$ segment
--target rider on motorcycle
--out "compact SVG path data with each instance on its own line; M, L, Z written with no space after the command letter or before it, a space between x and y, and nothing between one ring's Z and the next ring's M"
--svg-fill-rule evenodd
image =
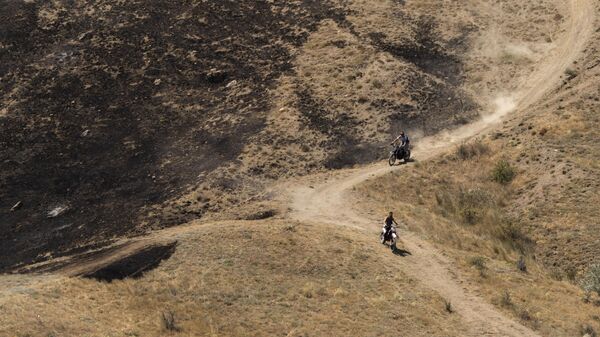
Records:
M398 226L398 225L393 216L393 212L389 212L388 216L386 217L384 221L384 225L382 229L383 236L382 243L386 243L384 242L387 241L391 234L392 233L396 232L396 229L394 225Z
M404 131L401 131L400 134L391 144L396 146L396 151L399 151L400 149L404 149L408 147L410 143L410 139L409 138L405 133Z

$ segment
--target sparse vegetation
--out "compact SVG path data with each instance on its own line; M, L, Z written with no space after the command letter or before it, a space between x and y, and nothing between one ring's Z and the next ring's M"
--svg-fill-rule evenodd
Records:
M512 297L511 296L508 290L505 290L502 294L500 300L500 304L505 307L512 307L513 305Z
M587 292L593 292L600 296L600 263L598 263L590 266L586 274L581 283L582 288Z
M175 317L174 313L170 310L166 310L161 313L161 317L162 325L165 330L175 332L180 330L180 329L176 324Z
M469 264L477 269L482 277L484 277L487 270L487 265L486 258L481 256L476 256L469 259Z
M455 153L455 155L458 159L465 160L480 156L488 153L490 149L488 145L484 144L481 140L471 142L467 143L463 143L459 145Z
M461 190L459 193L458 212L463 222L466 224L472 225L482 220L482 218L486 215L488 207L494 204L493 198L490 193L482 189L474 188L475 189Z
M527 321L531 321L532 319L532 317L528 310L524 309L521 309L519 313L519 316L521 320Z
M492 179L498 183L503 184L508 184L513 180L516 175L516 170L507 160L503 159L497 162L492 172Z
M444 304L446 312L451 313L455 312L454 311L454 309L452 305L451 301L447 300L444 300Z
M507 217L503 217L505 218L499 220L499 224L497 226L494 231L495 237L512 248L522 253L526 252L528 248L531 244L531 240L523 231L521 225L519 221L515 219Z
M174 256L140 278L97 284L89 280L52 275L52 283L36 276L0 275L17 292L3 291L0 336L86 336L133 335L163 337L180 330L190 335L386 336L395 334L465 336L463 316L446 314L472 310L469 301L442 299L435 286L422 287L430 270L452 281L444 262L453 262L460 280L451 288L473 299L504 306L507 319L496 325L499 335L522 323L542 335L595 337L600 321L593 303L581 303L579 285L551 280L544 266L552 266L560 276L575 279L582 257L595 256L596 220L597 151L597 71L598 31L589 42L576 41L588 51L578 54L577 69L587 72L573 83L562 82L527 82L531 70L551 70L556 79L571 56L539 43L544 41L562 47L566 28L587 34L577 13L562 13L570 7L548 1L493 3L463 2L349 1L234 2L204 1L140 4L112 1L104 2L15 2L3 7L5 31L0 46L5 49L1 85L6 92L0 106L0 119L6 120L3 179L10 183L1 199L5 212L20 198L24 206L6 214L5 239L9 253L37 247L15 262L63 252L99 241L185 223L171 231L182 241ZM345 230L316 221L290 222L289 214L304 211L295 203L290 206L281 190L260 192L284 177L296 196L296 175L311 174L304 182L316 185L339 176L334 171L312 177L312 173L370 162L386 153L378 147L390 129L408 128L419 146L418 127L426 136L472 120L500 88L515 92L514 101L529 104L479 141L462 144L442 161L431 160L406 165L355 201L362 206L377 198L379 203L364 217L376 217L389 207L406 220L416 242L403 241L414 255L404 259L380 247L371 231ZM80 200L66 218L48 219L35 206L54 201L58 196ZM427 240L444 255L434 256L438 269L408 260L427 261ZM534 102L542 89L525 98L528 86L554 89L551 99ZM431 19L425 29L413 30L421 24L412 11ZM39 155L57 163L38 170ZM53 231L51 236L40 235L36 221ZM536 60L535 66L521 66L522 58ZM43 243L59 239L60 251ZM498 160L502 155L507 166L496 172ZM156 12L160 14L160 34L156 35ZM577 71L566 69L567 78L577 77ZM523 50L506 48L507 44L523 45ZM24 234L11 243L15 229ZM203 216L199 227L188 222ZM485 321L487 309L474 319ZM567 89L572 84L585 98ZM560 65L548 67L560 55ZM368 188L358 186L356 195Z
M588 324L583 324L581 328L581 333L583 337L598 337L596 330L590 325Z

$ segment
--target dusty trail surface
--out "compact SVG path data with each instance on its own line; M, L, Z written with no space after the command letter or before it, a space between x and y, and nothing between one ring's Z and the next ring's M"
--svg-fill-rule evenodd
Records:
M427 242L410 232L402 232L401 236L403 246L412 254L403 258L402 268L410 275L419 280L451 302L463 319L472 336L539 336L534 331L507 317L477 295L475 290L465 288L465 282L455 273L450 260ZM400 168L379 164L363 168L345 171L334 178L329 178L325 182L308 187L299 186L292 192L292 217L300 221L333 223L369 232L375 237L382 219L356 212L351 194L352 188L370 179ZM566 69L575 61L593 32L594 17L593 4L588 0L573 0L569 2L571 15L563 38L538 67L535 73L520 85L520 91L516 98L516 111L523 111L543 99L544 96L557 86ZM509 111L504 110L496 112L476 122L457 129L442 136L430 137L420 140L415 152L421 160L429 159L449 149L456 143L477 135L481 135L498 125L501 120Z
M413 233L401 231L402 246L412 254L400 259L399 267L407 274L434 290L451 303L462 319L470 336L539 336L534 331L507 317L480 297L475 289L469 289L467 283L455 271L452 261L430 244ZM380 215L362 214L353 207L357 201L352 194L352 188L372 178L386 174L402 167L390 167L385 164L377 164L361 168L339 171L321 176L310 177L275 188L290 198L291 218L299 221L320 224L327 223L346 226L372 236L375 246L381 220ZM562 38L537 67L536 72L520 85L520 89L515 98L516 112L522 111L542 100L544 96L558 85L564 72L580 54L594 29L594 6L591 0L572 0L567 2L571 12ZM199 224L154 232L143 238L121 242L119 247L97 259L67 265L61 272L71 275L79 275L99 268L152 245L171 242L190 232L209 225L219 225L219 223ZM487 132L497 126L503 117L511 111L503 110L491 113L478 121L438 136L425 138L419 141L414 151L419 160L426 160L442 153L461 141ZM3 292L18 290L16 286Z

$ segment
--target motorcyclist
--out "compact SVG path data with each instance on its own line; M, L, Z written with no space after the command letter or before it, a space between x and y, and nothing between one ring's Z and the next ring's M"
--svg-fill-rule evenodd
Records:
M383 243L385 243L391 234L391 233L396 232L396 230L395 226L398 226L398 224L395 220L393 216L393 212L389 212L388 216L385 218L384 223L382 230L383 235L382 242Z
M410 140L408 136L406 135L404 131L401 131L400 134L391 144L396 146L396 152L398 155L398 151L402 149L402 150L407 148L410 144Z

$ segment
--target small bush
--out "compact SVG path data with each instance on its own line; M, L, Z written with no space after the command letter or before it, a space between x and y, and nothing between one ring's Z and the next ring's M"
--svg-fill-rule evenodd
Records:
M476 141L474 142L461 144L457 149L455 154L458 159L464 160L483 155L489 152L489 147L485 144L480 141Z
M472 257L469 261L469 263L479 271L480 275L480 276L484 277L486 275L485 273L487 269L486 260L484 257L480 256L475 256L477 257Z
M586 337L597 337L597 334L594 328L591 326L587 324L586 324L582 326L581 330L581 334Z
M444 300L445 310L449 313L453 313L454 311L454 309L453 309L451 301L447 300Z
M507 289L505 290L501 297L500 301L501 305L507 307L511 307L513 304L511 296Z
M526 309L522 309L519 314L520 319L524 321L531 321L532 319L531 315L530 314Z
M565 274L566 278L570 281L574 281L577 277L577 269L573 266L569 266L565 268Z
M161 315L163 328L168 331L178 331L180 330L178 326L176 324L175 317L173 312L169 310L162 312L162 317Z
M503 160L499 160L495 166L492 173L492 179L497 182L501 184L508 184L513 180L516 175L516 171L514 167L510 165L509 161Z
M587 292L594 292L600 296L600 263L598 263L590 266L587 273L581 283L582 288Z

